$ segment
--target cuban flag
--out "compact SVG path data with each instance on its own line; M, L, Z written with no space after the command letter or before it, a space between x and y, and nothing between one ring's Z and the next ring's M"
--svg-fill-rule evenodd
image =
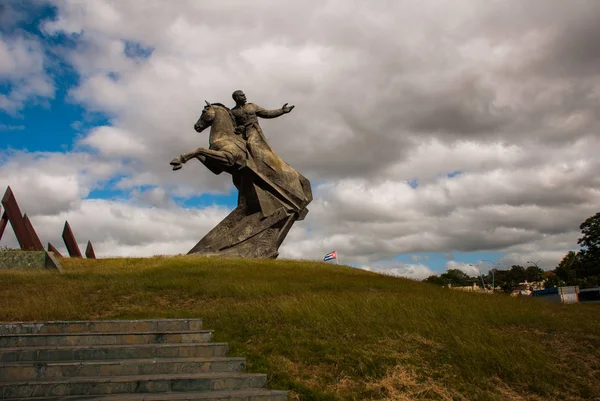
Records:
M335 251L333 251L324 256L323 262L324 261L334 260L334 258L337 262L337 252Z

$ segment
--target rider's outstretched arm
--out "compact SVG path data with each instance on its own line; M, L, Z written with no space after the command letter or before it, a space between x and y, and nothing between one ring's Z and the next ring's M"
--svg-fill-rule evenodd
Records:
M273 110L268 110L254 104L251 104L254 106L256 115L259 117L267 119L274 118L278 117L284 114L284 110L282 108Z

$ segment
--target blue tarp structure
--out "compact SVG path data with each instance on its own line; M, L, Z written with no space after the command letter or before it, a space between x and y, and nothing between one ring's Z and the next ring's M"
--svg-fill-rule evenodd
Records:
M546 301L555 302L562 302L562 298L559 292L559 288L546 288L548 289L538 290L532 291L531 296L539 298L537 299L542 299Z
M555 294L558 294L558 288L546 288L548 289L538 290L534 290L531 295L535 297L536 296L543 296Z

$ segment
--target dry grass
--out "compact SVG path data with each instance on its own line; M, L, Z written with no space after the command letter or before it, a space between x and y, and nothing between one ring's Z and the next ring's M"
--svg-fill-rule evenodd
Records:
M323 263L295 261L255 261L228 259L210 259L179 256L132 259L63 260L64 275L41 272L0 272L0 320L10 321L25 320L189 317L203 317L206 327L215 330L216 340L230 343L230 355L247 357L249 371L269 373L270 387L288 389L292 400L574 400L593 399L600 394L600 324L597 318L600 305L554 305L535 300L457 292L421 283Z

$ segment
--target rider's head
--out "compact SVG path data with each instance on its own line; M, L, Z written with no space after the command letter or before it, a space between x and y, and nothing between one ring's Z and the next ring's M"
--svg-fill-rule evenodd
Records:
M242 105L246 103L246 97L243 91L239 90L235 90L237 91L233 92L232 97L236 103L237 104L239 105L240 104Z

